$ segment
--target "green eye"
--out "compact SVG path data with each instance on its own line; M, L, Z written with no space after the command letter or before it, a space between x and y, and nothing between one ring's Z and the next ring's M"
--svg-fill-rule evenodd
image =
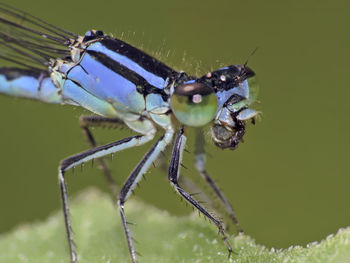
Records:
M213 90L213 89L202 83L195 83L182 85L176 88L171 98L171 107L174 114L179 121L184 124L189 126L196 127L202 126L208 123L214 119L216 112L218 103L217 98Z

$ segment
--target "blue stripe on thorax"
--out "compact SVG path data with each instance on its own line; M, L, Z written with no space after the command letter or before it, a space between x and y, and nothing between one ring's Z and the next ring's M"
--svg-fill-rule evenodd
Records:
M79 65L73 67L69 72L67 76L70 79L80 84L81 88L92 94L94 96L100 99L110 102L116 109L121 111L142 112L145 107L143 97L137 90L135 84L94 59L87 53L85 53Z
M167 80L148 71L132 60L125 56L117 53L117 52L110 50L104 46L100 42L96 42L88 47L87 50L90 50L99 52L103 53L112 59L116 61L127 68L135 72L145 79L149 84L157 88L162 89L168 85Z

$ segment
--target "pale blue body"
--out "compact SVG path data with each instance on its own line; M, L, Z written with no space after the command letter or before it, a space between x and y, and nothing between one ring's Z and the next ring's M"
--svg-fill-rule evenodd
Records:
M110 117L116 117L128 112L143 115L148 112L152 116L161 114L170 109L169 103L163 100L159 94L150 94L145 97L138 92L136 85L90 57L90 55L85 53L77 65L65 64L61 65L60 72L66 75L66 79L61 83L61 87L57 88L50 77L44 77L39 82L39 78L34 76L20 76L17 78L8 80L5 75L0 75L0 92L13 96L24 97L32 99L37 99L49 103L60 103L65 104L78 105L100 115ZM222 114L224 104L234 93L247 98L244 104L248 106L255 99L256 91L253 91L253 98L251 98L251 91L247 79L238 86L232 89L225 91L220 91L216 93L218 101L217 116L217 121L225 121L226 117ZM157 88L162 89L166 88L168 84L168 80L156 76L135 65L129 59L119 55L114 55L112 59L119 59L120 62L129 63L128 66L131 70L137 70L141 74L151 83L158 84ZM256 111L250 110L241 113L242 119L246 119L256 115ZM241 105L233 105L229 110L238 110L243 106ZM110 55L115 53L105 48L102 49L104 53ZM91 50L96 50L100 43L91 45Z

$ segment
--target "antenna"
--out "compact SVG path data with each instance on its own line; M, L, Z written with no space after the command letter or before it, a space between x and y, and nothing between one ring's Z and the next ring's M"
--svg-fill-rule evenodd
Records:
M243 63L244 69L246 67L248 63L251 58L256 52L258 49L258 47L256 47L251 53L248 57L244 64Z

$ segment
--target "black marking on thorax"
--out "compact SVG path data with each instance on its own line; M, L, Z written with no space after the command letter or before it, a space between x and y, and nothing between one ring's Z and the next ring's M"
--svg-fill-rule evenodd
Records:
M147 71L164 79L164 80L168 78L172 79L172 77L178 74L178 73L166 65L155 58L136 48L129 44L122 41L122 40L110 38L109 36L99 42L108 49L128 58L133 61L139 65Z
M100 52L91 50L86 51L91 57L91 58L97 61L109 69L123 77L133 83L138 87L137 90L140 94L147 95L153 93L159 94L162 96L163 100L167 100L168 96L163 89L157 88L151 85L141 76L135 72L126 67L120 63L112 59L105 54Z

